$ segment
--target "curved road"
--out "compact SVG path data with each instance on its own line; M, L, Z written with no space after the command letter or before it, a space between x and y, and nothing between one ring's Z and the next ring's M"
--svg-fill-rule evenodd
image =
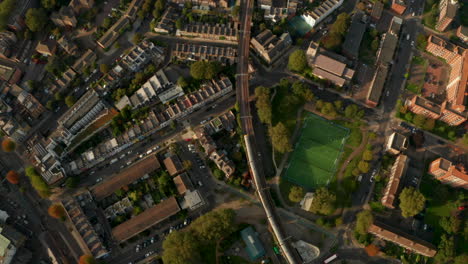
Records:
M261 165L261 160L256 159L258 158L256 147L255 134L250 107L250 100L248 66L250 36L251 22L253 10L253 0L246 0L242 3L241 10L240 31L238 53L239 62L238 60L236 81L237 85L237 98L240 108L241 123L244 134L244 137L247 150L247 156L255 184L257 188L257 192L265 212L270 225L275 235L281 249L283 255L289 264L294 264L299 263L299 257L294 249L293 251L287 237L286 239L282 228L265 179Z

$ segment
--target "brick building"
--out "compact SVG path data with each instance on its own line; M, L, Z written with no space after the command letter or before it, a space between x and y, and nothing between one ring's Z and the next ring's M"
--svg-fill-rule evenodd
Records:
M449 185L456 188L459 187L466 189L468 189L468 175L465 166L462 164L458 164L456 165L451 162L443 158L438 158L431 163L429 169L429 173L434 176L438 180L445 184Z
M437 30L441 31L445 31L452 22L456 17L458 6L458 1L456 0L441 0L439 4L439 15L437 23L435 27Z
M390 178L388 182L381 201L384 206L391 209L395 209L395 202L399 192L400 188L400 183L402 178L405 174L408 167L409 159L406 155L399 155L391 169Z
M405 12L407 5L406 0L394 0L392 1L391 10L400 15L401 15Z
M193 37L210 40L216 40L237 41L237 32L238 34L237 28L232 25L224 24L219 24L213 25L197 23L195 24L190 24L186 25L181 29L177 30L176 35L179 36Z

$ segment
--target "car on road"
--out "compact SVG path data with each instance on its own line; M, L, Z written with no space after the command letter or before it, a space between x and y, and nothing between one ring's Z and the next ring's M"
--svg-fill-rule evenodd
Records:
M153 150L151 149L146 152L147 155L151 154Z
M411 41L411 46L414 47L414 41Z
M203 185L201 181L198 181L198 184L201 188Z
M98 183L102 181L104 179L101 177L96 179L96 183Z

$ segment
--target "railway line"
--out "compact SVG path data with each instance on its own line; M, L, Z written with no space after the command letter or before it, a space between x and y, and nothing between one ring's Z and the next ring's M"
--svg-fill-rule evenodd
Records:
M240 24L240 31L238 53L239 58L238 62L236 79L237 87L237 99L240 108L241 124L243 130L245 143L247 150L247 157L256 188L258 196L265 211L266 216L281 249L282 254L289 264L293 264L300 263L298 254L292 247L289 240L281 226L279 218L268 188L263 171L260 165L261 159L258 154L255 139L255 132L253 127L253 123L250 106L249 78L248 73L248 65L251 25L253 9L253 0L245 0L241 3Z

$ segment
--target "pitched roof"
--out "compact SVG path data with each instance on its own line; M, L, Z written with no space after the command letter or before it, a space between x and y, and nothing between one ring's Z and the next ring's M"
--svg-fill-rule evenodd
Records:
M146 210L142 213L119 225L112 229L112 234L114 238L118 241L124 241L155 225L159 223L180 211L180 208L177 201L174 197L170 197L169 199L165 200L158 204Z
M96 200L101 200L110 195L121 188L131 183L149 173L155 170L160 168L160 163L155 155L150 155L150 156L140 161L125 169L116 175L109 179L95 186L92 190L92 192Z
M192 183L191 183L187 173L183 173L173 178L174 183L176 186L177 190L180 195L182 195L188 190L193 189L193 187Z
M402 177L404 176L407 168L409 159L406 155L399 155L396 160L391 170L391 175L386 187L382 200L382 204L386 207L393 209L395 208L394 203L396 199Z
M173 176L183 171L184 169L180 160L178 156L177 155L173 155L171 156L166 158L163 162L170 175Z

